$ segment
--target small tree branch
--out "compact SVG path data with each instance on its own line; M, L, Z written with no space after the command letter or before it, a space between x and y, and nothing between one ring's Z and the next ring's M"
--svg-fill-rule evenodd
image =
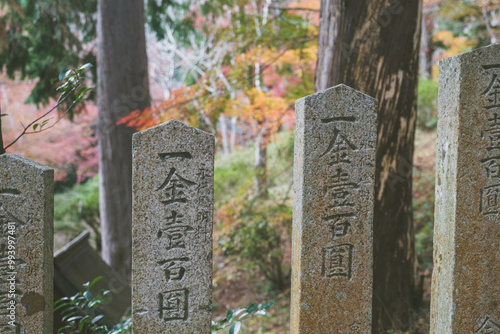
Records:
M4 148L4 152L10 147L17 142L20 138L26 134L30 134L35 132L29 132L28 129L32 126L39 121L44 118L60 105L81 85L79 84L75 86L68 92L64 95L64 94L60 97L55 106L41 116L37 118L30 123L26 126L24 128L21 134L16 138L8 145Z
M317 9L302 7L287 7L273 6L268 7L271 9L276 9L286 11L304 11L317 12L321 12L319 11L321 10Z

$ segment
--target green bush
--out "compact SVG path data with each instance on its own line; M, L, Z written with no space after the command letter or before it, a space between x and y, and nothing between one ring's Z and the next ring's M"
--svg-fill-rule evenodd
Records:
M437 108L438 90L439 86L437 82L424 76L419 77L418 90L418 103L417 126L423 129L431 130L436 128L437 124Z
M284 249L290 246L291 240L292 210L290 206L294 135L293 131L277 133L268 147L267 173L268 177L268 196L260 196L256 193L254 183L258 172L253 165L253 147L242 149L227 156L216 155L215 182L215 203L217 227L217 245L223 254L230 257L240 264L251 270L256 270L266 278L264 290L282 290L289 285L290 277L290 265L285 263L284 254Z
M290 231L292 223L292 209L287 205L270 200L257 198L252 200L247 198L238 203L234 202L228 204L236 211L229 214L230 220L219 222L219 229L227 231L218 239L218 245L226 256L233 256L238 263L245 265L250 269L256 269L263 274L271 285L270 290L282 290L289 284L290 276L290 268L284 266L283 250L286 243L290 241Z
M236 196L239 188L241 188L246 180L252 180L254 168L250 162L238 160L236 160L224 166L216 166L214 172L214 199L215 203L222 203Z
M100 246L100 237L99 227L100 223L99 216L99 181L97 176L96 176L79 185L75 185L72 189L56 194L54 200L54 217L55 233L63 232L72 238L75 237L84 230L86 225L92 229L97 237L96 244Z
M94 285L104 277L100 276L91 281L83 284L84 291L78 293L71 297L64 297L58 300L54 304L54 311L60 311L63 317L64 326L58 329L57 333L65 333L74 334L78 333L95 334L126 334L131 333L132 327L132 320L130 316L122 318L122 321L110 328L106 324L107 318L100 312L99 307L110 300L112 291L108 290L99 290L95 295L90 291ZM227 328L230 334L238 334L242 326L242 322L258 316L267 316L267 310L275 304L274 302L269 302L264 304L254 303L245 308L234 309L229 309L225 318L219 321L212 321L211 326L211 333L213 334Z
M66 324L61 328L59 328L57 333L71 333L108 334L131 333L131 318L129 317L122 320L121 322L109 329L105 323L107 320L105 316L99 312L99 307L110 300L111 291L107 290L100 290L95 295L91 293L91 288L104 277L100 276L90 282L83 284L85 289L82 293L81 291L71 297L63 297L54 303L54 311L60 311L63 316L62 320Z

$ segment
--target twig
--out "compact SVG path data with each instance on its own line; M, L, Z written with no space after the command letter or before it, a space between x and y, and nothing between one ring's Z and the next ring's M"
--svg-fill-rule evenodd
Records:
M277 9L285 11L304 11L321 12L319 11L321 10L317 9L302 7L287 7L271 6L270 9Z
M5 151L14 144L23 136L26 134L31 134L36 132L30 132L27 130L36 123L45 117L49 114L67 99L73 91L74 91L81 85L79 84L78 84L73 88L63 97L61 96L58 100L56 105L44 114L41 116L37 118L26 126L24 128L21 134L8 145L4 148L4 152ZM40 132L42 131L37 131Z
M76 101L73 101L73 103L67 109L62 116L59 117L54 123L47 127L41 128L37 131L26 132L25 134L34 134L43 132L52 128L58 123L66 116L76 103ZM78 86L74 88L76 89ZM57 108L57 105L56 106Z

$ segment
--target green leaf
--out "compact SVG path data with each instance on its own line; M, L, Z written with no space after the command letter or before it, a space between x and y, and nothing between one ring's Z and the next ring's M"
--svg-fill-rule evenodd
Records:
M64 332L65 329L71 329L72 327L71 325L67 325L65 326L60 328L57 333L61 333Z
M93 90L93 88L86 87L82 87L78 90L77 94L78 96L82 96L89 91Z
M264 310L266 310L271 307L275 305L275 302L271 301L272 302L269 302L263 305L261 309Z
M74 317L67 318L66 321L69 322L80 319L83 317L81 316L72 316ZM64 317L63 320L65 320Z
M85 291L83 294L85 298L85 299L90 300L94 299L93 298L93 296L91 292L89 291Z
M3 117L9 115L7 114L0 114L0 117Z
M237 309L233 310L233 317L235 317L241 314L241 313L246 311L246 309L244 308L239 308L241 309Z
M249 313L253 313L254 312L260 308L261 304L255 303L251 304L247 309L248 314Z
M63 79L65 78L69 78L73 73L73 71L74 70L70 69L66 71L63 77Z
M36 130L39 125L38 123L37 123L33 125L33 131L37 131Z
M95 278L88 286L88 288L91 288L92 287L98 282L102 279L103 279L103 276L99 276Z
M61 304L57 306L55 305L56 307L54 308L54 312L58 311L60 309L69 305L70 304L64 303L62 304ZM58 300L58 302L60 301L62 300Z
M81 319L79 323L79 327L80 331L82 331L84 327L90 320L90 316L88 315L87 315Z
M78 68L78 70L82 70L91 68L92 66L92 64L88 63L87 63L83 65Z
M64 314L73 310L76 309L76 306L71 306L61 312L63 314Z
M241 328L241 322L236 322L232 324L229 330L229 334L235 334L239 333L239 332Z
M254 315L259 316L267 316L267 314L265 310L258 310L258 311L254 313Z
M230 322L233 317L234 311L235 310L230 309L227 311L226 318L227 322Z
M104 315L99 315L95 317L94 317L91 322L93 324L97 323L98 322L104 318L106 316Z
M57 89L56 87L56 91L61 91L59 90L65 91L70 87L70 83L68 82L66 82L60 86Z

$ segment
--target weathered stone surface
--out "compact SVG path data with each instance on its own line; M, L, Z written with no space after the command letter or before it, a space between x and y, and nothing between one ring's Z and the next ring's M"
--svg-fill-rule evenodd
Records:
M291 326L293 334L328 333L371 333L372 301L373 232L372 224L373 218L377 101L345 85L340 85L298 100L296 104L296 127L294 169L294 187L295 191L293 225Z
M212 232L213 210L213 169L215 142L213 136L200 130L187 126L177 120L173 120L133 135L133 221L132 236L133 240L132 287L133 329L134 333L209 333L211 328L212 278Z
M53 170L30 160L17 155L4 154L0 156L0 333L52 333L53 317L53 212L54 180Z
M436 175L436 199L434 241L434 261L431 309L431 333L440 334L457 333L500 333L500 143L500 45L494 45L440 61L439 89L439 110Z

